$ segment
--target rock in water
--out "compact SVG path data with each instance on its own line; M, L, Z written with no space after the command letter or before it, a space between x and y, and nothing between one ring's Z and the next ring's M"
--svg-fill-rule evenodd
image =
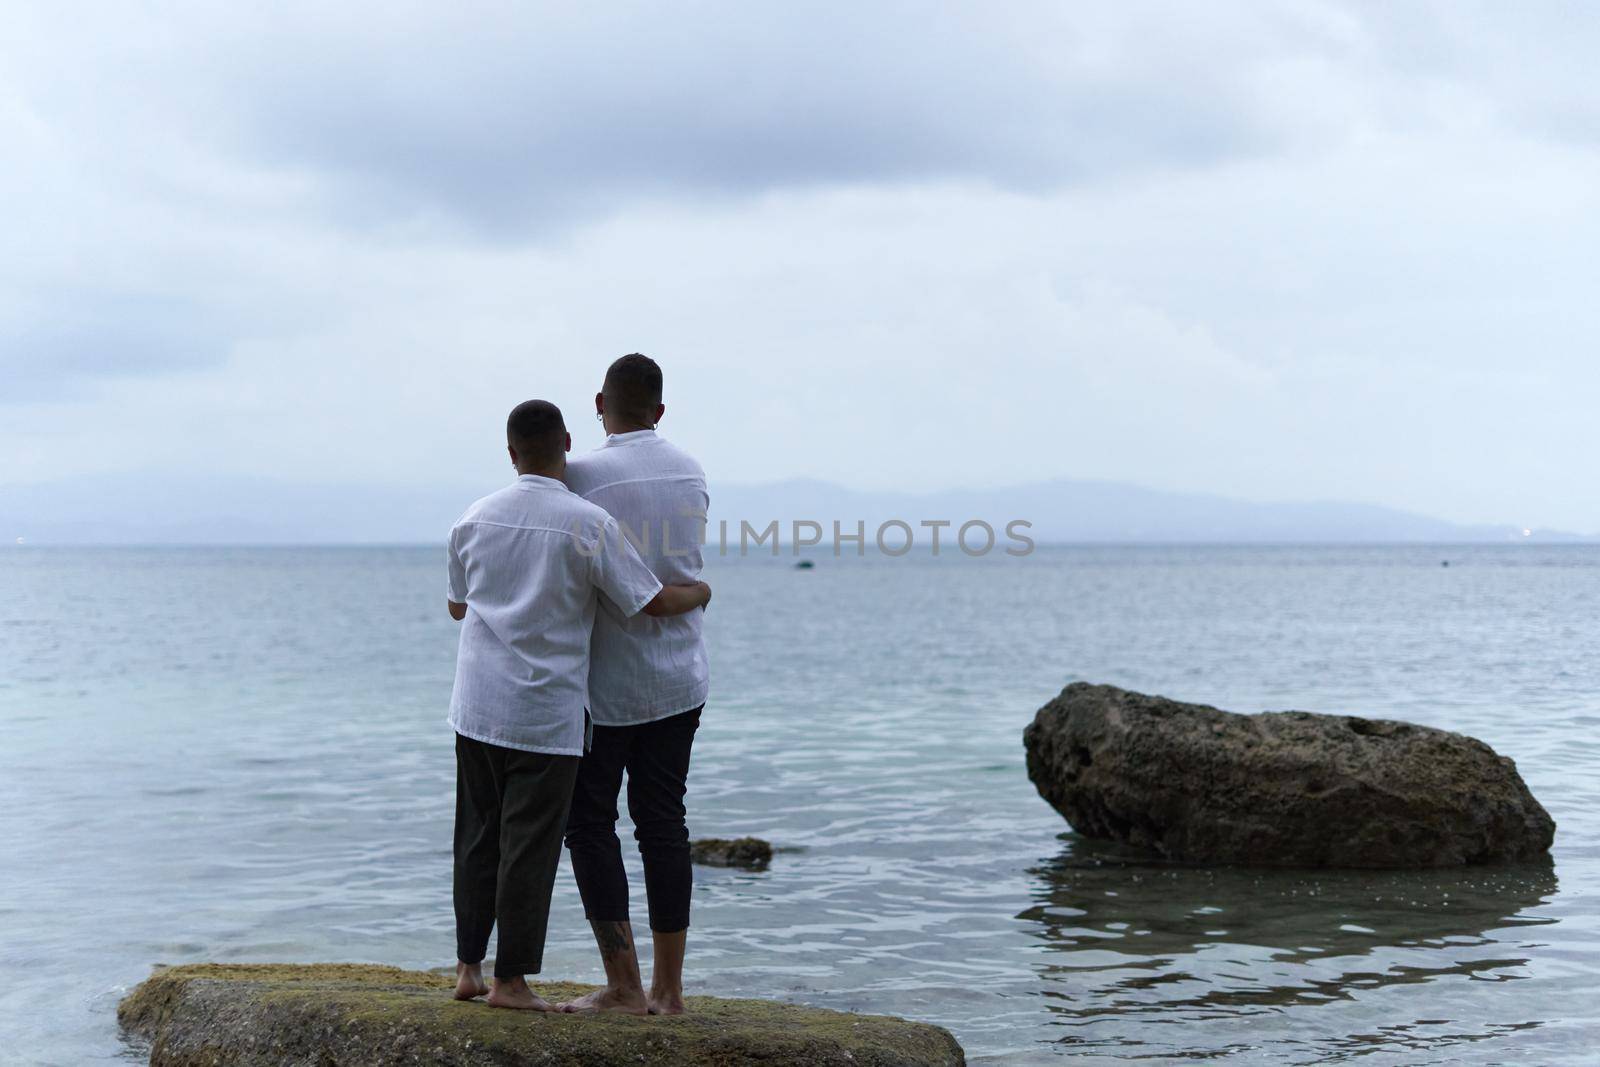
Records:
M757 869L766 867L770 862L773 852L772 846L764 840L752 836L733 839L723 839L711 838L695 840L691 845L692 862L708 866L737 867Z
M685 1016L655 1017L553 1015L497 1009L451 998L452 977L367 965L200 965L160 969L120 1003L117 1017L127 1031L150 1042L151 1067L393 1067L422 1064L438 1067L553 1065L573 1067L636 1067L640 1064L723 1065L759 1063L767 1067L917 1067L965 1064L961 1048L948 1032L938 1027L889 1017L858 1015L763 1001L689 997ZM548 982L535 988L552 1002L577 995L589 988Z
M1526 787L1513 762L1472 737L1408 723L1294 711L1243 715L1099 685L1073 683L1039 711L1024 733L1028 773L1041 795L1082 835L1126 841L1177 861L1271 866L1436 867L1528 859L1548 852L1555 823Z

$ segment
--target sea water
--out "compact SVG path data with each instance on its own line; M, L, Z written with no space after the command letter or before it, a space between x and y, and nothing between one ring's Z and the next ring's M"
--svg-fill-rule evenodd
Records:
M762 835L783 849L765 873L697 868L688 990L927 1019L952 1029L976 1064L1212 1060L1246 1063L1593 1063L1600 1040L1600 773L1600 548L1516 547L1045 547L1026 557L821 555L804 571L787 555L710 559L712 694L696 744L688 806L694 836ZM158 962L351 960L424 968L451 964L450 851L454 767L446 715L457 631L446 615L443 548L28 548L0 551L0 1062L76 1065L140 1055L117 1036L115 1003ZM1513 759L1558 824L1552 863L1443 872L1274 871L1162 866L1076 837L1027 782L1020 733L1037 708L1072 680L1103 682L1241 711L1291 708L1403 719L1473 734ZM565 864L555 898L545 974L594 981L601 971ZM638 863L628 848L637 917L644 918Z

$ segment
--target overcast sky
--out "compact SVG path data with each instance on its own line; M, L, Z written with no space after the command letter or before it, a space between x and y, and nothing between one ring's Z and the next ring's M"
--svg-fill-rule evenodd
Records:
M481 485L510 476L501 451L505 411L530 396L561 404L580 450L600 442L590 399L610 358L641 349L667 374L665 434L699 454L716 484L812 476L859 488L921 489L1082 476L1255 498L1368 500L1458 519L1600 531L1600 78L1600 6L1586 4L1119 3L755 4L14 4L0 30L0 242L0 486L104 475L273 477L294 482Z

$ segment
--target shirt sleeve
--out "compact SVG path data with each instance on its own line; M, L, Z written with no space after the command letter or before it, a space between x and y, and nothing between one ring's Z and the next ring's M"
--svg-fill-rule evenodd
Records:
M663 588L662 584L640 558L630 542L622 534L615 520L608 516L601 530L599 542L591 559L591 580L594 586L614 604L627 618L638 614Z
M447 595L448 600L454 603L467 603L467 585L465 568L460 556L457 544L458 528L453 528L449 534L447 550L448 562Z

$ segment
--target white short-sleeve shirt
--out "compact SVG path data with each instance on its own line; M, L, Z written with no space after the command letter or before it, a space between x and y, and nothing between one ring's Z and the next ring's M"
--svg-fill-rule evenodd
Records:
M700 579L708 499L705 475L700 463L650 429L609 436L599 449L569 461L565 482L581 497L604 508L619 524L655 577L664 584L688 584ZM696 610L670 618L625 615L603 604L595 620L589 679L590 710L596 724L622 726L653 721L696 708L706 702L709 688L709 666L703 635L704 611Z
M601 507L583 501L558 480L523 474L511 485L474 503L450 531L448 554L448 599L468 606L461 628L449 721L458 733L487 743L526 751L564 755L583 755L591 637L598 602L622 617L635 616L663 588Z

